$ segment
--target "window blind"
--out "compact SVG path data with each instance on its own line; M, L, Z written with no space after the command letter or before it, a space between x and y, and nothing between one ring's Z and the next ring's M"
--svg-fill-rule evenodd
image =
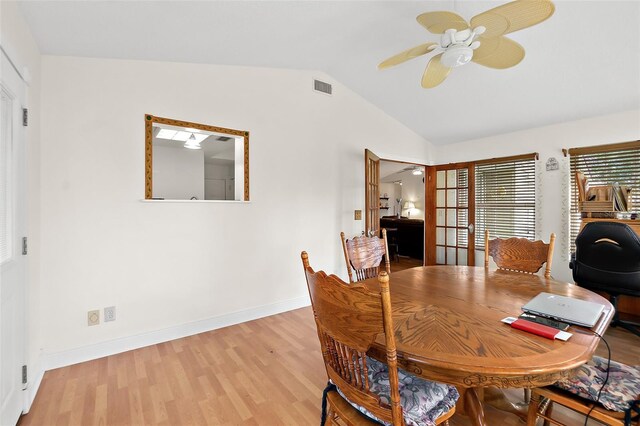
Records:
M581 171L587 179L589 186L606 185L617 183L631 189L632 210L636 211L640 210L640 141L634 142L570 149L571 193L570 232L571 252L575 251L575 240L579 232L581 223L581 216L578 204L578 192L575 177L576 171Z
M538 154L528 154L522 156L488 160L476 162L475 171L475 247L479 250L484 249L484 237L485 229L489 230L491 238L499 237L503 238L518 237L535 240L535 161Z

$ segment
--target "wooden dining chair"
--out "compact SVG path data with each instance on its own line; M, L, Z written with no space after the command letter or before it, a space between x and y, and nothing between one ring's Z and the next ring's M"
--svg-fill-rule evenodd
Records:
M540 240L533 241L523 238L510 238L506 239L498 238L491 240L489 238L489 230L485 230L485 257L484 264L485 268L489 269L489 259L491 256L499 269L519 272L533 274L537 273L546 262L544 274L544 278L550 278L553 253L555 241L555 234L551 232L549 244L547 244Z
M358 282L370 278L377 277L380 271L380 266L384 258L386 272L390 275L390 263L386 229L382 229L382 239L376 236L368 237L363 235L355 237L349 240L346 239L344 232L340 234L350 283Z
M533 389L527 417L527 426L535 426L538 419L543 418L545 426L551 423L558 425L565 425L553 417L553 404L559 404L572 410L611 426L626 426L633 425L640 426L640 369L612 361L609 367L609 378L606 385L600 394L599 403L593 401L598 394L605 378L607 367L607 360L597 356L581 367L576 374L561 381L552 386L541 388Z
M530 274L536 274L546 262L544 278L551 278L551 269L555 239L555 234L551 232L549 244L547 244L540 240L533 241L523 238L510 238L506 239L498 238L491 240L489 238L489 230L485 230L485 254L484 265L485 269L489 269L489 260L491 256L499 269ZM531 393L529 389L524 389L524 399L525 403L529 402Z
M375 425L384 422L396 426L408 424L448 424L448 419L454 414L456 402L459 396L455 387L418 378L398 369L389 287L389 275L383 270L378 277L379 291L370 291L362 284L347 284L334 275L328 276L322 271L316 272L310 267L307 253L303 251L301 255L326 370L330 381L324 393L321 426L327 420L333 425L338 419L349 425ZM367 356L367 352L379 336L383 335L386 348L386 359L381 362Z

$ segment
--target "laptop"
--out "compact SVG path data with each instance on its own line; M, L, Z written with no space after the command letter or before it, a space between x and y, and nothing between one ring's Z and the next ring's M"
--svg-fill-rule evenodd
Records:
M593 327L600 317L604 309L604 305L568 297L542 292L535 297L522 307L523 311L529 313L587 327Z

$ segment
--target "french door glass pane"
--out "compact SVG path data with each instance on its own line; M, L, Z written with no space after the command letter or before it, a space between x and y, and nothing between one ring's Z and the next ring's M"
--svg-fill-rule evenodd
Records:
M447 205L450 206L456 206L457 204L457 190L455 189L448 189L447 192Z
M447 246L454 246L457 244L456 233L456 228L447 228L446 233L447 239L446 237L446 242Z
M467 263L467 249L458 248L458 264L461 265L466 265Z
M440 246L436 246L436 264L445 264L445 248Z
M457 170L448 170L447 173L447 187L456 187L457 185Z
M446 248L447 256L447 262L445 262L449 265L456 265L456 248L454 247L448 247Z
M447 226L451 226L455 227L457 223L457 213L455 208L451 208L447 209Z
M467 265L468 247L469 198L468 194L469 174L466 168L442 170L436 172L436 260L436 264L452 264Z

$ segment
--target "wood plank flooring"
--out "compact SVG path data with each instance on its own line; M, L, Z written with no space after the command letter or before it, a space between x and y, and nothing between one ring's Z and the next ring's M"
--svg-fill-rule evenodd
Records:
M47 372L30 412L21 418L19 426L44 425L314 425L319 424L322 390L327 382L311 308L297 310L132 351ZM639 338L619 329L611 329L607 335L616 359L636 365L640 359ZM487 419L490 425L523 425L517 417L487 408ZM572 413L564 416L569 425L581 425L584 421ZM468 419L454 415L452 426L469 425ZM513 390L508 394L515 399L522 397L522 390Z
M399 256L397 261L390 261L391 272L398 272L407 269L419 266L423 266L423 261L420 259L416 259L408 257L403 256Z

